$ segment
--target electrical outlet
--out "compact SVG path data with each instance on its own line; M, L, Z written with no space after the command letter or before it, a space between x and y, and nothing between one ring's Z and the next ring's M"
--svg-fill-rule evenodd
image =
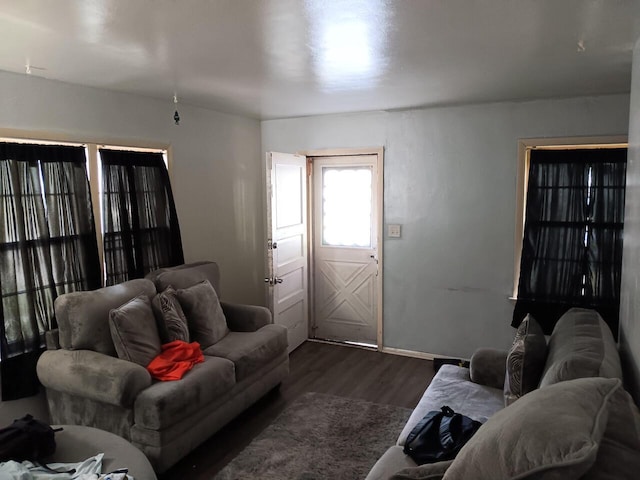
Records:
M388 237L393 238L400 238L401 236L401 225L397 224L389 224L388 227Z

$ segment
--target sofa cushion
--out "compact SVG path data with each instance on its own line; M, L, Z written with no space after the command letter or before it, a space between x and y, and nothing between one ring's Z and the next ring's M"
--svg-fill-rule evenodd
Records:
M527 315L518 328L512 346L507 354L505 380L504 385L505 405L509 405L525 394L537 388L545 364L547 353L547 346L545 337L541 327L531 315Z
M606 429L599 447L595 463L581 480L613 480L637 478L640 471L640 412L629 393L620 387L609 400L609 415Z
M230 332L223 338L203 351L204 354L229 359L235 364L236 379L238 382L246 378L279 355L287 350L287 337L286 328L280 325L271 324L263 327L254 332Z
M560 479L569 480L581 478L593 465L606 427L609 413L609 400L617 390L622 388L620 379L584 378L564 382L535 390L497 413L486 422L460 451L443 478L447 480L475 479L479 480L514 479Z
M503 390L475 383L471 381L468 368L460 367L453 365L442 365L432 380L399 436L397 444L403 446L409 433L413 428L428 412L440 410L443 405L447 405L455 411L480 422L484 422L498 411L504 408Z
M559 319L553 330L549 343L549 349L543 374L539 386L544 386L571 379L589 377L622 378L622 369L616 343L609 328L596 311L587 309L572 308Z
M384 454L380 457L369 472L365 480L388 480L395 473L407 468L416 467L416 463L411 458L403 452L403 447L396 445L387 449Z
M179 380L155 383L140 393L136 399L134 407L135 422L137 426L152 430L160 430L170 426L216 402L218 398L228 393L235 385L234 365L231 361L223 358L205 356L203 363L197 364Z
M111 335L118 357L145 367L161 352L161 344L155 318L148 297L141 295L119 307L110 311L109 323Z
M111 336L109 324L109 314L111 310L120 306L129 300L141 294L152 298L156 292L154 284L150 281L145 279L135 279L116 285L102 288L92 291L74 292L62 295L56 298L54 306L59 329L59 336L60 346L65 349L74 350L84 349L115 356L116 352Z
M453 460L449 460L428 464L426 464L414 467L409 467L401 470L392 476L390 480L442 480L448 468L452 464Z
M185 289L181 289L177 290L178 299L187 319L191 340L199 343L203 350L217 342L225 336L229 331L226 320L216 293L208 279L204 281Z
M169 286L179 289L187 288L208 279L220 297L221 293L220 286L220 272L217 263L208 261L201 261L157 270L149 273L146 277L155 283L158 291L163 291Z
M157 320L160 337L163 344L165 344L176 340L180 340L189 343L190 341L187 320L178 299L176 290L172 286L168 286L165 290L157 294L152 300L152 307Z

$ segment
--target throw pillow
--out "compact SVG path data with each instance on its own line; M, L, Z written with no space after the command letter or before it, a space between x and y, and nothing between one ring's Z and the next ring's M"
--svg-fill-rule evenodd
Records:
M492 416L476 433L462 449L444 475L444 480L514 480L534 478L538 480L571 480L581 478L594 464L608 419L610 409L609 402L616 391L622 388L620 380L593 377L568 381L535 390Z
M531 315L527 315L518 328L512 345L507 356L504 389L505 405L508 406L519 398L537 388L544 369L547 353L547 346L545 337L541 327Z
M56 318L59 326L59 340L61 348L69 350L90 350L112 356L117 355L111 336L109 324L109 313L111 309L117 308L134 297L140 295L151 297L156 294L156 288L152 282L146 279L134 279L114 285L91 291L80 291L63 294L56 298L54 305Z
M162 344L169 343L176 340L180 340L189 343L189 333L187 320L178 299L176 290L169 285L164 291L155 295L151 303L158 322L158 328Z
M217 295L214 288L208 280L204 281L185 289L181 289L177 290L178 299L182 307L187 319L191 340L199 343L203 350L217 342L225 336L229 331L224 314Z
M109 316L109 325L111 335L118 357L145 367L161 352L161 343L154 315L148 297L143 295L134 298L120 307L111 310Z

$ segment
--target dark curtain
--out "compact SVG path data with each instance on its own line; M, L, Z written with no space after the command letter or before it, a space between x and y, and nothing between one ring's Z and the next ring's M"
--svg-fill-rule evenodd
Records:
M527 313L531 313L541 325L546 334L550 334L558 318L573 306L596 309L617 336L621 271L627 149L620 149L531 150L519 286L512 326L517 327Z
M2 379L2 399L6 400L36 394L38 386L34 365L44 344L44 331L56 327L53 304L57 296L70 291L94 289L100 287L100 267L94 221L87 175L85 150L81 147L35 145L0 143L0 282L2 294L0 331Z
M131 279L144 277L149 272L159 268L178 265L184 263L179 226L167 170L161 153L137 152L100 149L103 178L103 196L104 252L106 268L106 285L112 285Z

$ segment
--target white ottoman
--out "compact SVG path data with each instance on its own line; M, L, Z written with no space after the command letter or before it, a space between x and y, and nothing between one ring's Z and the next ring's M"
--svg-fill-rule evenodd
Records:
M56 433L55 437L57 446L56 451L49 461L69 463L82 461L99 453L104 453L102 472L107 473L120 468L128 468L129 474L137 480L157 480L156 474L147 458L139 449L123 438L109 432L90 427L71 425L52 425L53 428L63 427L62 431Z

